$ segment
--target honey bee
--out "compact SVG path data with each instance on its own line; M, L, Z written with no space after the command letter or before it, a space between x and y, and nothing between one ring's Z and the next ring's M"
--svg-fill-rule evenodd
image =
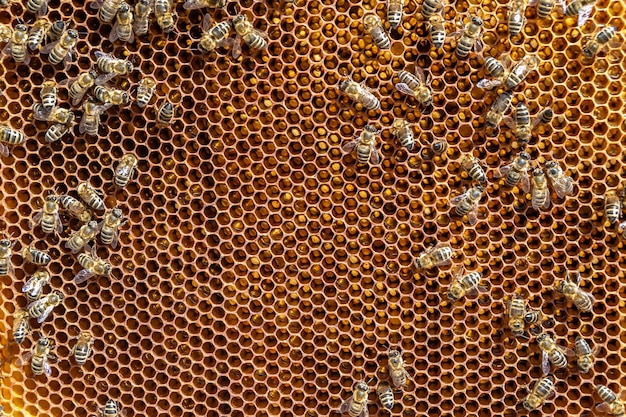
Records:
M58 20L53 22L49 28L46 34L48 39L48 42L53 43L59 40L64 33L65 33L66 25L62 20Z
M101 259L96 254L92 247L92 251L91 255L86 253L80 253L78 256L78 262L84 268L75 276L74 280L75 284L80 284L92 277L97 275L102 276L109 276L112 269L111 265L107 262Z
M617 33L617 28L614 26L606 26L595 34L595 36L588 42L587 42L583 48L583 55L588 58L594 58L598 52L598 51L610 43Z
M51 262L51 258L49 254L43 251L36 249L32 244L22 249L22 256L25 262L29 262L34 264L43 266L47 265Z
M48 8L48 0L28 0L27 3L27 8L29 12L33 13L37 13L38 16L44 16L47 14Z
M134 71L134 67L132 63L127 60L114 58L111 56L100 51L95 51L97 68L104 73L96 78L96 85L102 85L109 81L116 76L121 75L127 75Z
M546 318L543 313L539 310L532 310L527 308L524 317L524 321L529 324L537 324L545 320Z
M568 277L566 280L560 280L555 283L555 289L560 292L578 308L582 312L591 312L593 307L594 297L580 288L579 284L580 278L580 274L577 274L574 281Z
M465 27L461 21L457 22L459 30L451 35L459 37L456 49L456 54L458 58L462 59L467 57L472 49L479 53L482 51L482 43L480 39L483 23L482 19L475 15Z
M615 191L611 190L606 193L604 201L604 208L605 216L607 220L611 225L618 221L620 216L621 208L621 203L620 199Z
M240 37L250 48L261 49L265 49L267 46L267 34L254 28L252 24L245 15L241 14L234 17L232 21L232 25L237 35L237 39L234 44L232 52L233 57L237 58L241 53L241 43L239 40Z
M401 23L403 15L404 0L387 0L387 20L389 21L391 28L397 28Z
M446 244L438 244L438 245L428 248L415 259L415 265L417 270L430 269L434 267L442 266L451 263L453 252L452 248Z
M27 308L29 314L31 318L37 318L37 323L42 323L50 314L54 308L62 303L64 298L62 294L58 291L54 291L44 296L38 300L28 305Z
M105 210L105 205L103 200L101 197L101 193L94 188L89 184L85 182L78 184L77 191L82 200L90 207L96 210Z
M573 179L569 176L565 175L565 173L560 166L557 161L549 161L545 163L546 174L550 181L552 185L554 190L559 198L563 198L567 195L573 193Z
M13 30L10 24L1 24L0 22L0 43L2 43L9 42L11 39L13 34Z
M477 222L478 204L484 191L484 187L482 185L478 185L471 188L464 193L451 199L451 204L455 206L455 213L461 217L467 214L469 223L473 225Z
M63 124L55 123L48 128L45 135L45 140L48 144L59 140L65 135L70 132L71 128L71 124Z
M98 224L95 220L91 220L86 224L82 225L78 231L73 233L68 241L66 242L65 247L71 250L73 254L77 253L91 241L96 236L99 231Z
M473 272L463 275L463 268L458 268L454 273L454 279L449 288L447 294L448 298L454 303L463 297L471 294L477 291L487 291L486 287L480 285L482 275L478 272Z
M362 105L367 109L372 110L378 110L381 108L380 101L374 95L372 90L368 88L362 83L360 84L354 81L349 77L344 77L339 84L339 89L351 99Z
M28 334L30 334L29 313L25 310L17 310L14 314L14 318L12 330L13 338L17 344L21 344L25 339Z
M29 32L27 43L28 47L31 51L38 51L44 42L46 33L51 25L49 21L45 19L38 19L34 23Z
M156 89L156 81L151 77L144 77L139 83L137 90L137 105L141 108L145 107L150 101Z
M95 81L98 76L97 71L91 70L82 73L73 81L69 88L69 95L71 99L71 103L75 106L79 104L88 90L95 85Z
M127 92L118 89L107 87L108 86L97 85L94 89L94 97L98 100L103 103L103 107L106 109L114 105L127 105L130 101L130 97Z
M377 46L381 49L390 49L391 41L385 30L383 26L382 21L377 15L372 13L365 15L363 20L364 24L364 28L367 33L371 36L374 43Z
M4 238L0 241L0 276L8 276L13 277L15 272L13 265L11 261L12 253L12 249L16 242L11 243L10 239Z
M589 18L591 14L593 7L598 0L573 0L566 7L563 0L560 5L562 11L564 15L569 16L578 16L578 26L582 26Z
M76 362L79 366L83 366L87 361L92 352L92 347L94 343L94 339L91 333L87 332L82 332L78 337L77 342L72 349L72 353L74 357Z
M425 106L430 106L433 100L431 91L429 87L430 81L430 76L426 77L423 71L420 67L416 67L414 75L407 71L402 70L397 74L400 82L395 85L397 90L405 94L415 97L419 103Z
M124 219L122 211L118 208L114 208L106 213L103 219L98 226L101 232L101 240L106 245L110 245L114 250L117 246L119 235L119 228L127 222Z
M626 220L618 225L618 233L621 234L622 238L626 239Z
M530 185L528 173L531 158L529 154L525 152L520 152L520 154L515 158L511 164L501 167L495 175L496 178L505 177L505 182L506 186L511 187L521 184L521 187L524 192L528 192L530 188Z
M516 337L524 336L525 324L524 324L526 313L526 301L518 295L514 294L508 304L508 325L511 330L512 335Z
M63 226L59 214L59 205L58 196L51 194L46 197L46 200L44 206L33 218L33 227L41 224L42 231L47 234L50 233L55 232L60 235L63 231Z
M135 5L135 18L133 24L133 28L135 35L140 36L144 35L148 32L149 26L149 17L152 12L152 2L149 0L139 0Z
M172 11L172 0L154 0L154 11L158 26L166 33L171 33L174 29L174 19Z
M530 113L526 105L520 102L515 109L515 118L509 117L504 118L505 123L512 129L517 138L520 145L525 146L530 141L531 137L532 126L530 118Z
M596 349L592 350L588 343L583 339L577 336L575 343L575 348L574 350L577 357L577 366L579 371L583 373L587 373L592 369L595 356L595 350Z
M199 44L199 49L205 53L209 53L218 47L227 46L234 46L235 40L228 37L232 25L230 21L225 21L216 23L211 27L211 18L208 13L203 20L203 34Z
M17 145L25 142L26 138L23 133L8 126L0 125L0 155L9 156L9 148L5 144Z
M447 141L440 139L435 139L431 144L431 148L434 154L436 155L440 155L444 153L445 153L448 148L448 144Z
M548 17L554 8L558 0L530 0L528 5L532 6L537 5L537 16L542 19Z
M24 284L22 288L22 292L26 294L28 301L33 302L39 299L43 292L44 286L49 285L50 279L50 275L47 271L41 270L34 273L28 281Z
M443 18L440 13L437 13L428 18L429 35L433 44L437 49L442 48L445 42L446 35L446 31Z
M48 59L51 65L56 65L62 62L67 66L72 59L73 50L78 40L78 32L73 29L68 29L63 34L59 40L54 43L49 44L44 47L41 52L44 54L49 53Z
M433 15L441 13L444 7L444 0L425 0L423 3L421 13L424 19L428 19Z
M552 376L546 376L535 383L534 387L524 400L523 406L526 410L531 411L538 408L542 406L546 400L552 396L554 392L554 381Z
M537 341L542 353L542 369L544 374L548 374L550 370L550 362L557 368L567 368L567 356L573 356L573 352L568 348L558 345L552 337L545 333L537 335Z
M408 379L409 374L405 368L405 364L402 358L400 351L391 349L387 353L389 360L390 375L393 385L397 387L406 387Z
M341 405L340 412L342 414L347 412L350 417L368 417L369 413L367 408L368 396L370 391L366 381L359 381L356 385L352 396Z
M548 188L548 184L546 176L544 172L541 168L535 168L532 173L532 192L531 197L532 207L537 210L541 208L547 209L550 205L550 193Z
M392 126L392 131L399 141L401 145L405 147L409 150L413 149L415 143L414 134L411 128L409 123L404 119L395 119Z
M113 400L109 399L103 408L101 408L101 417L120 417L121 415L121 407L119 407L117 403Z
M551 108L547 108L543 110L536 116L539 120L538 124L549 124L551 121L553 117L553 112Z
M111 23L115 17L118 11L122 5L124 1L122 0L96 0L89 5L93 9L99 9L99 17L102 22L107 23Z
M48 337L42 336L38 341L36 345L34 345L31 351L24 354L20 359L20 364L24 364L30 361L32 371L34 375L38 376L44 374L49 377L51 374L51 368L48 359L52 347L52 343Z
M619 398L614 392L607 387L603 385L596 386L596 390L603 403L597 406L597 411L600 413L608 413L616 417L623 417L626 413L626 406L624 403L624 394L622 393Z
M80 134L85 133L92 136L97 136L100 124L100 120L101 114L105 111L105 107L100 105L95 104L92 100L88 100L83 103L83 115L81 121L79 125L79 130Z
M381 132L370 125L366 125L361 133L357 138L343 146L342 148L344 152L351 153L356 147L357 153L358 162L365 164L370 160L374 164L380 163L380 155L375 147L376 143L376 135Z
M159 108L157 114L157 124L164 126L171 124L174 117L175 111L174 105L170 102L166 100Z
M503 118L505 113L509 110L513 94L511 90L506 91L498 96L485 116L487 126L494 128L498 127Z
M491 80L483 79L476 84L480 88L491 88L503 84L508 90L512 90L518 86L526 79L529 74L537 69L539 64L539 60L537 56L533 54L528 54L514 65L510 60L508 56L505 56L502 63L494 58L489 57L485 58L486 69L495 79Z
M41 98L43 107L42 112L47 113L51 112L55 108L57 104L58 98L58 91L56 82L53 80L46 80L42 85L40 93Z
M392 410L394 403L394 394L392 389L387 382L380 382L377 387L376 391L378 395L379 399L381 403L387 410Z
M204 8L223 8L226 4L228 0L188 0L183 4L183 8L187 10L194 10Z
M11 39L2 52L7 55L10 53L16 63L22 63L26 65L30 64L30 55L27 48L28 34L28 27L24 24L17 24L13 30Z
M134 42L133 27L134 18L132 10L129 4L124 1L117 12L117 16L116 21L110 33L109 39L112 43L119 39L121 41L130 43Z
M127 185L130 180L134 175L138 162L137 158L131 154L125 154L121 159L115 171L115 184L119 187L123 187Z
M74 119L74 114L70 110L59 107L55 107L52 111L48 112L44 109L43 105L39 103L35 103L33 107L33 115L36 120L53 122L67 125L72 123Z
M465 155L461 158L460 163L461 167L467 172L470 178L482 184L485 184L487 180L486 174L483 168L478 159L473 156L469 155Z
M88 222L91 220L92 214L91 212L85 205L75 198L69 195L64 195L59 198L59 201L64 208L69 214L78 219L82 222Z
M509 31L512 36L515 36L520 34L524 25L526 21L525 14L526 9L528 5L528 0L512 0L509 8L508 17L508 21Z

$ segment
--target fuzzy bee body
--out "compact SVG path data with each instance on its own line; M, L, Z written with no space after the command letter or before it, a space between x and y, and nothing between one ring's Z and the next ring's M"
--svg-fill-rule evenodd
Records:
M392 131L402 145L409 150L413 149L415 141L413 132L408 122L404 119L395 119L392 127Z
M38 19L33 25L30 29L27 42L28 48L32 51L38 51L45 40L46 33L50 27L50 23L45 19Z
M498 60L492 57L486 57L484 61L485 63L485 68L488 74L496 78L501 78L505 74L506 70L503 64Z
M532 0L531 3L537 3L537 14L539 18L547 18L550 14L554 8L556 4L556 0L540 0L533 2Z
M115 171L115 184L119 187L123 187L127 185L130 180L134 175L135 170L137 166L138 162L137 158L131 154L127 154L122 157Z
M589 372L593 366L593 364L595 357L594 352L589 345L583 338L577 337L575 343L575 347L574 349L577 356L577 366L580 372L585 373Z
M34 248L31 244L23 249L22 254L23 259L27 262L34 263L32 264L44 266L47 265L52 261L50 255L43 251Z
M395 29L400 25L402 20L403 14L404 0L387 0L387 19L389 22L391 27Z
M542 369L546 375L550 371L550 362L557 368L567 368L567 357L566 352L570 350L557 344L554 339L545 333L543 333L537 336L537 341L542 353Z
M95 81L99 74L93 70L81 73L76 79L70 86L69 91L69 95L71 99L71 103L75 106L79 104L88 90L95 85Z
M33 348L30 354L31 358L31 367L33 374L38 376L41 375L46 374L46 376L51 376L51 369L49 364L48 359L52 345L50 341L47 337L42 337Z
M49 315L55 307L61 304L64 298L62 294L57 291L53 291L53 292L28 305L27 308L29 314L31 318L37 318L37 323L42 323Z
M0 276L14 276L14 269L13 265L11 261L12 253L12 249L15 243L11 243L11 241L5 238L5 239L0 240Z
M33 302L39 299L43 292L44 287L49 284L50 280L50 274L46 271L41 270L34 273L28 281L24 284L22 288L22 292L25 293L27 298L29 302Z
M74 254L77 253L93 239L94 239L99 230L97 221L92 220L86 224L82 225L80 229L72 234L69 240L65 244L66 248L70 249Z
M525 56L518 62L513 66L504 81L505 87L510 90L514 89L522 83L530 73L537 69L540 61L538 57L534 54L530 54Z
M92 346L94 342L93 336L88 332L84 332L79 335L77 343L74 346L72 350L76 363L80 366L84 365L87 361L92 352Z
M598 0L574 0L565 7L563 13L567 16L578 16L578 26L582 26L589 18L591 14L593 7Z
M442 0L424 0L422 7L421 13L424 19L428 19L432 16L440 13L443 9L444 5Z
M133 28L135 35L139 36L144 35L148 32L149 26L149 17L152 12L152 5L150 0L139 0L135 5L135 18L133 24Z
M506 186L513 187L521 183L521 188L526 192L528 192L530 188L530 184L528 176L528 171L530 164L530 155L525 152L521 152L513 161L511 164L501 167L496 174L496 177L504 177Z
M228 37L232 24L230 21L226 21L215 23L212 27L210 24L210 15L207 14L203 22L203 26L204 32L199 43L199 49L205 53L209 53L215 49L222 46L233 45L234 40Z
M364 164L368 163L371 158L372 163L377 164L380 162L380 156L375 146L376 144L376 136L379 132L377 129L370 125L366 125L359 137L343 146L343 150L349 153L356 149L357 153L357 158L359 162Z
M53 22L48 30L46 34L48 39L48 42L53 43L59 40L64 33L65 33L66 25L62 20L58 20Z
M252 24L245 15L241 14L234 17L232 21L232 25L239 39L240 37L250 48L257 49L265 49L267 46L267 34L254 28ZM241 42L236 42L232 52L234 57L238 57L241 52Z
M104 219L100 222L99 227L101 234L101 238L102 242L106 245L111 245L111 247L115 249L117 246L119 229L125 222L122 211L118 208L114 208L105 214Z
M369 110L379 110L381 107L379 99L373 94L371 90L366 87L362 84L357 83L347 76L339 84L339 89L351 99L362 105Z
M62 223L59 214L59 202L57 196L52 194L47 196L44 206L41 211L36 214L33 218L34 225L41 224L42 231L46 234L54 232L61 234L63 230Z
M123 0L105 0L102 2L94 1L91 6L93 8L99 8L99 12L98 15L101 21L105 23L111 23L115 17L119 9L123 5Z
M463 59L467 57L472 49L476 49L477 52L482 51L482 45L480 39L483 23L482 19L476 16L474 16L468 25L462 30L460 38L458 41L456 49L456 54L458 58Z
M394 403L394 394L392 389L389 384L385 382L378 383L378 385L376 390L379 397L381 404L388 410L392 410Z
M194 10L204 8L222 8L226 5L227 1L225 0L188 0L184 3L183 8L187 10Z
M446 32L442 16L438 13L429 17L428 21L429 31L429 35L433 44L437 49L442 48L445 42Z
M127 105L130 101L130 97L127 92L118 89L107 87L101 85L97 85L94 89L94 97L99 101L107 108L114 105Z
M449 289L447 295L449 299L453 302L458 300L469 293L477 289L483 289L480 285L481 280L483 276L478 272L474 271L464 275L460 272L456 276Z
M492 105L485 117L486 122L487 126L494 128L498 127L503 118L504 113L508 111L511 105L512 95L513 95L512 91L508 90L498 96Z
M131 7L124 1L117 12L117 16L116 21L110 34L109 39L112 42L119 40L123 42L134 42L133 28L134 16Z
M14 313L14 320L12 330L13 338L17 344L21 344L25 339L30 332L29 315L28 310L19 310Z
M389 371L392 382L395 387L406 387L408 382L408 373L405 368L405 364L402 358L401 352L393 349L388 351L389 365Z
M40 95L42 102L41 104L45 112L50 112L56 107L58 99L58 89L55 80L48 80L43 83L41 88Z
M550 195L549 191L547 178L544 172L541 168L537 168L533 170L532 177L532 192L531 199L532 205L534 209L544 208L548 208L550 204Z
M59 201L64 208L66 210L74 217L78 219L83 222L87 222L91 220L91 213L85 205L75 198L68 195L64 195L59 198Z
M423 71L420 67L416 67L415 75L407 71L403 70L398 72L398 77L400 82L395 85L396 89L402 93L407 94L416 98L418 102L424 106L429 106L433 103L432 93L429 86L430 82L430 77L426 77Z
M594 297L590 294L581 289L578 283L581 276L577 275L576 281L572 281L569 277L565 280L557 281L555 284L555 289L563 294L568 299L573 302L576 307L582 312L591 312L593 308Z
M524 320L526 313L526 301L519 296L514 294L509 302L508 309L508 325L511 330L511 333L516 337L524 335Z
M369 392L369 388L365 381L361 381L356 384L355 390L350 398L343 403L340 409L340 413L348 413L349 417L367 417L368 413L367 408L367 401Z
M476 224L477 218L478 204L484 191L484 187L482 185L478 185L473 187L464 193L451 199L451 204L455 205L455 213L460 216L468 215L468 220L471 225Z
M617 33L617 28L614 26L606 26L595 35L583 48L583 53L585 57L589 58L593 58L599 51L602 47L608 44L614 38Z
M605 215L607 220L611 225L618 221L621 211L621 202L616 192L611 190L607 192L605 196L604 209Z
M87 205L92 208L96 210L104 210L105 206L104 202L100 196L100 193L90 185L85 182L79 184L77 190L78 194Z
M42 49L42 53L49 53L48 59L51 65L56 65L62 62L71 60L73 50L78 40L78 32L73 29L68 29L57 42L46 46Z
M117 403L113 400L109 399L101 410L101 417L120 417L120 414L121 410Z
M100 124L100 117L105 108L106 107L95 104L92 100L88 100L83 103L83 116L79 125L79 133L85 133L92 136L97 136Z
M11 39L3 51L6 54L10 53L16 63L22 63L26 65L30 64L30 55L28 51L28 29L26 25L22 24L17 24L13 30Z
M374 43L377 46L381 49L390 49L391 41L384 28L381 19L375 14L367 14L364 18L364 27L366 32L371 36Z
M486 183L487 179L486 174L478 159L474 157L469 155L465 155L461 160L461 167L468 173L469 177L478 182L482 184Z
M96 78L96 85L102 85L116 76L127 75L134 71L134 66L130 61L122 59L118 59L111 56L100 51L95 51L96 60L96 64L99 70L104 73Z
M574 193L573 192L574 183L572 177L566 175L564 171L556 161L550 161L545 164L546 174L550 181L556 193L559 198L564 198L566 195Z
M37 13L38 16L44 16L47 14L48 6L48 0L28 0L27 3L27 10L32 13Z
M174 117L175 111L174 105L170 102L166 100L160 107L157 114L157 122L159 125L166 126L172 123Z
M525 15L526 8L528 4L528 0L512 0L510 7L509 6L508 21L509 31L512 36L515 36L521 33L526 20Z
M426 250L417 257L414 262L415 262L416 269L420 270L424 269L428 269L450 263L451 260L454 253L450 246L445 244L440 244Z
M96 256L95 252L92 248L92 254L80 253L77 258L78 262L84 268L75 276L74 280L75 284L79 284L94 276L109 276L112 270L112 268L110 264Z
M532 390L525 399L523 403L523 406L526 410L531 411L538 408L542 406L548 397L552 395L554 388L554 381L551 376L547 376L537 381Z
M137 105L142 108L148 105L153 95L156 88L156 81L151 77L144 77L139 83L137 90Z
M172 0L154 0L154 12L157 22L158 26L166 33L171 33L174 29L174 18L172 12Z
M624 417L626 414L626 406L622 400L623 399L618 399L617 395L611 390L607 387L603 385L598 385L596 388L597 393L604 403L598 406L598 412L607 412L615 417Z

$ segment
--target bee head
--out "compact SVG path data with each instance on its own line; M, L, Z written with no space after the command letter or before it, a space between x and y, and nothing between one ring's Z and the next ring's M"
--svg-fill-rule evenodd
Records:
M474 16L472 19L472 23L477 26L482 26L483 24L483 22L481 18L477 16Z
M70 38L74 39L78 39L79 36L77 31L73 29L69 29L67 32L67 34Z

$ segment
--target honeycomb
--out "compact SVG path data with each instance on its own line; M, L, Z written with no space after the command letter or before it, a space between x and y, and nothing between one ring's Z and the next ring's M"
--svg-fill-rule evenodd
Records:
M0 65L4 93L0 98L0 121L22 130L29 139L0 161L0 229L18 241L14 253L32 242L51 253L51 288L61 291L66 299L19 349L9 336L13 313L27 304L20 287L36 268L13 255L16 278L1 277L0 336L3 376L1 406L13 416L92 416L110 398L119 401L127 416L334 416L358 379L388 379L387 349L401 348L411 379L408 389L396 394L393 415L516 416L529 384L541 376L541 354L534 340L513 339L504 319L506 298L521 290L532 306L555 318L551 330L559 343L571 347L579 334L599 348L593 370L584 376L573 370L556 370L556 395L532 415L579 416L599 402L594 385L606 384L615 391L625 384L625 361L624 244L614 227L605 226L602 195L623 183L625 48L612 46L592 61L580 59L583 39L607 23L624 28L624 1L598 0L591 19L579 29L574 18L537 19L535 7L529 7L523 33L511 39L506 26L507 1L459 1L443 10L451 32L454 20L477 12L485 21L485 56L538 54L542 63L515 92L513 105L523 99L533 115L549 105L556 115L550 125L538 127L527 149L535 161L557 160L575 180L575 193L544 211L534 210L523 191L504 187L492 174L519 152L510 129L503 126L497 136L486 135L484 117L496 94L474 87L484 75L483 59L473 52L467 60L457 60L451 38L440 51L432 48L416 2L407 2L402 26L391 32L391 50L379 50L363 32L362 17L369 10L386 17L383 1L310 0L231 1L225 8L188 11L177 1L176 33L165 36L153 21L149 34L128 44L107 41L111 26L100 22L95 11L80 1L49 0L49 19L71 20L82 36L77 46L78 58L66 72L35 53L29 68L6 57ZM131 59L139 69L114 85L130 91L144 75L158 80L156 96L145 111L134 105L105 113L100 138L74 134L48 146L43 139L47 124L32 119L32 106L44 79L60 82L94 66L94 50ZM82 180L105 192L107 208L119 205L128 219L117 249L98 246L98 254L114 266L113 276L94 278L76 287L72 279L81 268L63 244L79 224L64 218L66 230L60 239L30 228L29 221L49 190L70 194ZM203 56L197 49L203 15L208 12L216 22L243 11L257 29L268 32L268 49L260 52L243 47L243 56L235 61L224 48ZM412 267L415 256L435 243L448 243L455 251L454 265L482 272L490 291L451 304L445 297L453 265L417 274ZM489 184L475 227L451 212L450 199L471 185L458 161L470 152L488 167ZM434 107L425 109L393 88L397 71L417 65L433 77ZM340 149L369 123L383 129L378 147L384 159L379 166L361 165ZM51 377L33 377L30 368L16 365L18 356L31 348L38 331L50 334L56 345ZM582 314L551 287L555 279L577 271L597 301L593 313ZM346 74L376 90L383 109L369 112L339 93L337 83ZM113 187L114 166L125 152L139 156L138 176L124 190ZM417 146L410 152L398 146L389 129L397 116L415 124ZM96 338L93 355L82 369L70 357L77 333L89 330ZM156 109L168 97L178 109L172 126L156 126ZM0 23L34 19L22 2L0 12ZM446 140L450 148L438 157L429 150L433 140ZM386 415L372 392L369 414ZM68 94L63 87L59 98L67 108Z

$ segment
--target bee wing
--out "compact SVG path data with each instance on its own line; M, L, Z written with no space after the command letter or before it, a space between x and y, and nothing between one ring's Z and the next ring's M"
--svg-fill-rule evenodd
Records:
M102 85L113 79L117 74L113 73L109 73L107 74L103 74L97 77L95 83L97 85Z
M47 307L43 313L37 318L37 322L40 323L41 323L49 316L52 311L54 307L54 305L50 305L52 306Z
M381 159L379 152L378 152L373 146L370 154L370 158L371 162L375 165L377 165L380 163Z
M109 41L113 43L114 42L119 39L118 30L119 24L119 20L116 19L116 20L110 33L109 37Z
M524 172L522 175L520 183L521 183L521 187L524 192L528 193L530 189L530 182L528 172Z
M48 54L52 51L59 41L57 41L47 44L41 48L40 53L43 54Z
M508 127L512 129L514 129L516 128L516 124L514 120L511 116L507 116L503 118L503 120Z
M267 39L268 37L267 33L256 29L254 29L254 33L264 39Z
M183 8L186 10L194 10L203 8L204 6L202 3L202 2L195 0L188 0L183 4Z
M469 194L469 191L466 191L466 192L450 199L450 203L453 205L457 205L461 201Z
M625 230L626 232L626 220L618 225L618 232L620 233L624 233Z
M119 239L119 234L118 230L115 230L112 237L111 247L114 249L116 249Z
M34 216L32 222L33 226L35 226L39 224L40 223L44 213L43 209Z
M411 96L415 96L415 94L413 90L405 83L397 83L396 85L395 83L395 88L400 92Z
M56 214L55 212L55 217L56 225L55 230L58 235L62 234L63 230L63 226L58 211Z
M85 133L86 129L85 122L86 124L86 119L83 115L79 124L79 128L78 129L81 134ZM78 215L78 213L76 213L72 210L68 210L71 212L75 214L76 215Z
M343 403L338 411L342 414L346 413L350 407L352 403L352 397L351 397Z
M26 66L27 65L30 63L31 57L29 52L28 49L25 49L24 54L24 58L23 62Z
M77 106L82 100L87 90L86 88L85 90L81 92L76 96L73 98L71 102L73 106Z
M499 80L494 80L496 79L491 80L487 79L481 79L477 84L478 87L484 89L490 89L494 87L498 86L503 83Z
M589 18L591 14L593 8L593 4L585 6L579 11L578 20L578 26L581 26L585 24L585 23Z
M349 142L342 147L342 150L347 153L349 153L353 151L355 149L359 142L359 139L355 139L355 140Z
M27 282L23 285L22 290L23 293L26 293L30 291L34 288L37 281L33 275Z
M476 203L473 208L472 208L468 214L468 221L472 226L477 223L478 207L478 203Z
M597 415L606 415L610 413L610 405L603 401L602 403L595 405L595 407L594 411L595 411Z
M570 359L576 357L576 356L575 352L571 349L567 347L559 345L558 344L558 348Z
M91 272L85 269L83 269L75 276L74 280L75 284L80 284L84 282L90 278L94 276L95 275Z
M533 6L538 3L538 0L530 0L528 4L528 6Z
M206 32L210 29L211 25L212 19L209 13L207 13L204 17L202 21L202 27L205 32ZM189 0L183 5L184 9L186 5L193 2L193 0Z
M39 9L37 13L39 17L42 17L46 15L48 11L48 0L44 0L44 1Z
M545 376L549 374L551 364L550 363L548 354L546 352L542 351L542 363L541 368Z
M5 145L1 143L0 144L0 155L7 157L8 157L10 153L9 152L9 148Z
M416 75L420 83L425 84L426 82L426 77L422 68L420 67L416 67L415 72Z
M112 59L111 55L105 53L101 51L95 51L94 54L96 58L96 60L100 58Z
M9 41L7 45L3 48L2 53L6 55L10 55L12 50L12 41Z
M510 170L511 169L511 165L508 165L500 167L494 175L495 178L498 178L505 177Z
M50 112L46 111L44 107L38 103L33 107L33 116L36 120L43 121L47 121L50 115Z
M52 372L51 369L49 362L47 357L44 357L43 362L43 368L44 372L47 377L50 377Z
M234 59L238 58L241 54L241 40L240 36L236 35L238 36L235 39L235 43L233 46L232 51L232 55Z
M571 194L573 191L573 179L568 176L564 176L553 180L553 186L556 193L559 198L564 198L567 194Z
M230 38L225 38L220 41L217 45L219 47L234 47L235 43L235 40L236 39L228 37Z
M21 367L27 366L29 364L33 354L32 351L26 351L16 359L16 366Z
M102 5L104 2L104 0L95 0L92 2L90 2L89 7L92 9L99 9Z

